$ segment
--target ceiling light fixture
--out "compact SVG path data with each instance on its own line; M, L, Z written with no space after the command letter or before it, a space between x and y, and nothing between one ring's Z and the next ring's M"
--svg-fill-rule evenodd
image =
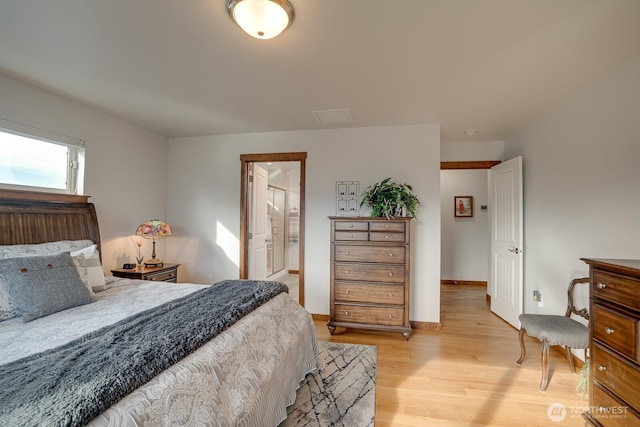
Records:
M291 25L294 17L294 11L292 6L288 0L227 0L227 10L231 18L248 34L253 37L260 39L270 39L277 36Z

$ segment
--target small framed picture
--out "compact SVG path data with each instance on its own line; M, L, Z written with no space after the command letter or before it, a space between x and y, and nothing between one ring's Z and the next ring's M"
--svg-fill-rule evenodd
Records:
M473 217L473 196L454 196L454 217Z

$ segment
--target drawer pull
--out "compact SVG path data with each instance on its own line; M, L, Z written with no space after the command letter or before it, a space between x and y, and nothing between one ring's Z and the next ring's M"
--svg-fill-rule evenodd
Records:
M611 333L612 335L615 331L614 329L609 327L605 327L605 332L610 335Z
M349 251L345 251L344 254L346 255L350 255L350 252Z
M393 293L390 292L388 295L388 296L393 297Z
M387 235L385 235L385 239L388 239L386 240L390 239L390 237L387 233Z
M349 274L349 270L345 270L345 274Z
M607 367L603 365L599 365L598 368L599 371L603 372L607 370Z
M393 253L389 253L388 255L389 257L393 257Z
M390 313L388 316L389 319L393 319L393 317Z
M355 236L352 234L351 233L350 238L353 238Z
M354 224L350 224L350 228L354 228Z
M349 290L345 290L345 294L348 295L350 291Z
M597 285L598 289L602 289L601 290L606 288L606 284L604 283L597 283Z
M387 224L386 226L385 224L385 228L388 229L391 227Z
M393 273L391 272L390 272L387 274L391 277L393 277Z
M347 317L349 315L349 311L345 311L344 313Z

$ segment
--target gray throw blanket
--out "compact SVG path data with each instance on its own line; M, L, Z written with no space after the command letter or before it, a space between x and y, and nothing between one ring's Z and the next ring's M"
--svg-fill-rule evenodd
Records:
M136 315L86 335L65 345L0 366L0 426L81 426L87 423L125 396L200 347L250 312L287 289L285 285L278 282L238 280L225 281Z

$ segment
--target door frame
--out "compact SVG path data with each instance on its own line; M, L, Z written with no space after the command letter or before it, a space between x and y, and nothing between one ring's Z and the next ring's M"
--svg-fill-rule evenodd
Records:
M241 169L240 186L240 248L239 271L239 279L248 279L248 259L249 209L248 197L249 181L249 163L297 161L300 165L300 181L299 254L299 301L300 305L304 306L304 258L305 236L305 196L306 164L307 152L291 152L287 153L240 154Z
M483 161L440 161L440 170L479 170L477 169L490 170L493 166L503 163L498 160L485 160ZM487 297L489 300L491 296L490 287L490 277L486 284ZM452 282L446 282L441 279L440 284L451 283ZM475 283L479 284L484 282L467 281L470 283Z

